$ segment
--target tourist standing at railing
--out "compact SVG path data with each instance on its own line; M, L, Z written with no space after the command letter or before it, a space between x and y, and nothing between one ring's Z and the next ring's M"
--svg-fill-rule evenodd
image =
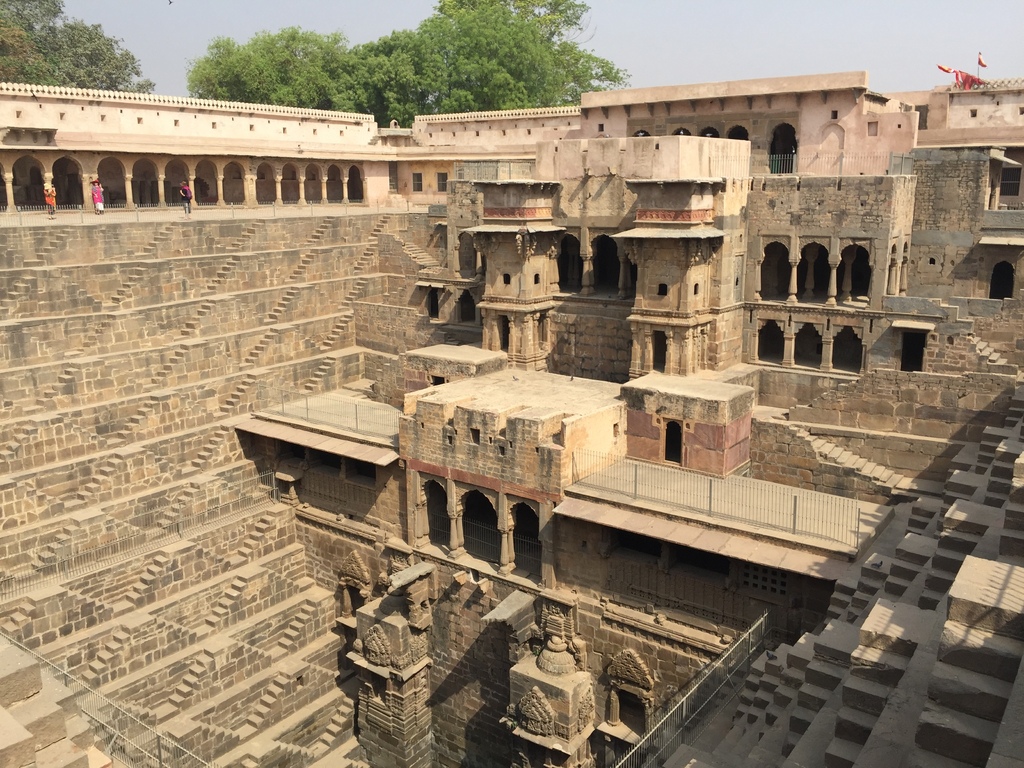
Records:
M104 209L103 196L103 189L99 180L94 178L91 183L91 194L95 212L98 215L102 214Z
M187 181L182 181L179 192L181 197L186 219L190 218L193 194Z
M46 185L44 192L44 199L47 209L49 219L55 219L56 207L56 193L54 187L51 185Z

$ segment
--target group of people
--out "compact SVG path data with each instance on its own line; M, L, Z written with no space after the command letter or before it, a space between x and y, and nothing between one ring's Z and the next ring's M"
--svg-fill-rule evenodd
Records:
M104 191L99 178L90 181L91 198L96 216L104 213ZM56 191L52 184L46 184L44 188L44 201L47 209L48 219L56 219ZM185 218L189 219L191 215L191 206L193 194L188 181L181 181L179 193L185 214Z

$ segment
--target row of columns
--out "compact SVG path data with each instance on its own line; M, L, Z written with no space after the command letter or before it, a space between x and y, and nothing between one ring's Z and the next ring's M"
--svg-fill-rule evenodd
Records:
M663 331L666 337L665 374L690 375L707 367L706 353L707 327L703 325L696 326L657 328L645 325L634 324L632 330L631 364L630 375L634 378L654 370L654 352L653 335L655 331Z
M823 331L819 331L822 341L822 346L820 370L824 372L830 372L834 370L833 361L835 330L830 324L826 324ZM795 342L797 333L792 322L786 322L783 331L783 339L784 340L782 367L795 367ZM865 367L861 361L861 371ZM753 349L757 349L756 343ZM806 324L801 323L800 327Z
M830 268L826 302L826 306L836 306L837 300L847 302L852 296L853 263L856 258L855 254L839 253L839 237L831 237L827 260ZM821 253L807 254L807 270L802 290L798 283L798 266L804 257L799 246L799 239L795 236L791 238L788 261L790 266L787 303L797 303L800 298L808 298L816 288L814 272L814 264ZM907 259L904 257L902 274L898 264L894 280L893 265L891 261L887 291L889 295L896 295L889 287L900 283L900 295L906 295L906 271ZM756 301L762 300L760 289L764 258L763 253L761 258L756 261L754 283L756 287L754 297ZM838 286L837 269L842 262L846 264L842 285ZM867 292L870 298L874 282L874 269L872 269Z
M509 359L529 363L545 356L549 331L546 327L547 318L545 312L533 311L505 314L493 308L480 308L483 325L482 348L493 351L501 351L501 343L499 323L503 317L509 320L509 334L507 354Z
M901 261L894 259L890 259L888 270L886 288L886 294L892 296L896 295L903 296L907 296L907 281L909 269L909 260L905 256Z

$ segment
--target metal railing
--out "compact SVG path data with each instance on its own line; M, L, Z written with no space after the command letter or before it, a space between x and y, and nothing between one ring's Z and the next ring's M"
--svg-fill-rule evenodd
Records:
M537 538L520 535L513 531L513 556L516 567L536 576L541 576L542 544Z
M28 570L12 573L0 579L0 597L7 598L26 593L43 584L66 579L125 560L166 543L191 535L207 526L218 526L259 509L266 508L279 497L272 472L264 472L257 478L230 484L221 488L206 487L201 497L190 499L189 503L194 511L188 512L184 502L149 505L143 513L126 521L123 527L136 530L99 545L76 550L75 541L57 548L55 559ZM230 501L210 506L209 499L226 494L233 497Z
M859 545L860 507L857 500L738 476L719 478L664 464L657 464L579 449L572 456L572 488L624 495L632 499L657 503L692 511L708 518L734 521L755 527L808 537L855 547Z
M388 405L349 397L336 393L311 394L259 383L257 387L259 410L315 424L321 424L372 437L385 439L397 445L400 411Z
M835 153L811 151L802 151L795 153L775 155L752 151L750 158L750 172L752 176L771 174L795 174L817 176L848 176L909 175L913 173L913 159L911 155L891 152L866 153L844 152Z
M741 685L749 671L750 664L763 650L772 631L771 614L766 612L735 640L723 654L699 671L682 692L669 703L665 713L631 750L616 764L614 768L650 768L663 765L680 746L693 744L717 713L716 702L728 702L737 686Z
M535 165L533 160L516 160L514 161L470 161L456 162L454 169L454 179L466 181L493 181L518 179L527 180L532 179L535 173Z
M69 689L78 708L88 720L102 744L102 751L109 757L114 758L130 768L215 768L216 762L207 762L190 751L175 739L159 732L118 704L102 695L76 676L28 648L0 628L0 636L29 656L48 674Z
M464 542L464 547L469 554L480 559L495 563L500 563L501 539L503 534L495 527L463 516L462 522Z

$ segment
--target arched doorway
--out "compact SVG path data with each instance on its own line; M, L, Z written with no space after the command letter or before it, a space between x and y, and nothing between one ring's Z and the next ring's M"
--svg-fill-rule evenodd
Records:
M794 345L794 362L798 365L819 368L821 364L822 348L822 338L816 327L810 323L805 323L796 334Z
M761 268L761 298L768 300L785 300L788 296L788 291L790 276L789 251L787 247L779 242L773 241L764 248L764 257Z
M156 166L150 159L138 159L132 167L132 177L133 197L136 205L142 207L152 207L158 205L159 201L158 183Z
M281 189L281 199L283 203L296 203L299 199L299 181L297 167L291 163L286 163L282 169L281 179L280 183Z
M797 150L797 141L795 128L787 123L780 123L773 129L769 152L769 168L771 173L794 173L796 169L795 157Z
M682 426L676 421L670 420L665 422L664 445L664 460L669 463L682 464Z
M124 168L120 161L112 157L106 157L98 165L97 174L104 191L104 204L106 208L117 207L123 207L127 201L126 184Z
M514 523L513 536L513 555L516 568L539 577L541 573L542 547L539 537L539 518L537 512L528 504L521 502L512 506L511 511Z
M245 183L245 174L241 165L235 162L231 162L226 165L224 169L223 184L223 199L226 204L244 204L246 198Z
M348 185L348 200L352 202L361 202L364 198L364 194L362 174L358 166L352 165L349 170Z
M594 289L600 291L618 291L619 272L620 266L616 243L612 238L606 235L600 235L593 242L593 255Z
M83 206L83 192L82 188L83 174L80 165L69 157L65 156L55 161L52 168L53 178L53 185L56 190L57 206ZM39 194L42 195L42 182L40 178Z
M993 266L990 282L989 299L1003 299L1012 298L1014 294L1015 271L1013 265L1006 261L1000 261Z
M797 276L798 294L801 300L808 301L813 299L824 298L827 294L831 268L828 262L828 251L823 245L816 243L810 243L801 250L801 259L797 269Z
M699 131L699 135L702 137L713 138L720 138L720 132L715 128L710 126L706 126Z
M12 178L14 189L14 206L31 206L44 204L43 191L44 181L43 168L39 161L30 156L22 156L14 164L12 168Z
M326 189L327 187L327 202L341 202L344 198L344 186L341 169L337 165L333 164L328 167Z
M440 312L440 294L439 289L435 287L430 287L427 292L427 313L429 318L434 319L438 319Z
M500 533L497 526L497 514L491 501L481 492L474 490L466 493L462 500L462 506L464 546L467 552L475 557L495 563L500 561Z
M476 306L471 294L468 290L464 290L459 298L458 302L459 322L475 324L477 322L476 313Z
M256 198L258 204L268 204L275 203L277 199L277 190L272 166L268 163L262 163L257 167L255 184L256 188Z
M510 343L510 321L508 316L502 315L498 318L500 345L501 352L502 351L508 352Z
M322 202L323 198L322 169L317 164L308 164L304 171L304 193L306 201L312 203L317 203Z
M871 267L869 253L863 246L851 245L843 250L841 262L837 268L837 282L844 297L868 297L871 281ZM849 270L849 279L846 277Z
M202 160L196 165L193 193L195 204L214 204L218 202L217 168L210 160Z
M565 235L561 241L558 259L558 281L560 292L578 292L581 287L583 264L580 254L580 242L574 235Z
M768 320L760 328L758 334L758 343L757 356L758 360L764 362L781 363L784 357L784 334L781 328L775 320Z
M749 141L749 132L744 126L736 125L728 129L727 138L737 140Z
M862 367L863 353L863 344L853 327L845 326L833 338L833 349L832 364L835 369L859 373Z
M179 192L181 183L186 180L190 182L188 168L182 160L175 159L168 162L165 168L164 195L164 199L167 204L173 206L180 205L181 199Z
M430 480L425 483L424 489L426 500L428 535L431 544L446 547L450 546L451 525L448 510L448 496L444 488L436 481Z

